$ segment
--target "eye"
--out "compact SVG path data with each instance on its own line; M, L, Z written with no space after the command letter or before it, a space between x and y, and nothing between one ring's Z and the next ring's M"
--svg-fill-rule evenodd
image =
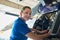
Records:
M28 14L28 12L24 12L27 14Z
M31 13L28 14L31 15Z
M31 15L31 13L25 12L25 14L27 14Z

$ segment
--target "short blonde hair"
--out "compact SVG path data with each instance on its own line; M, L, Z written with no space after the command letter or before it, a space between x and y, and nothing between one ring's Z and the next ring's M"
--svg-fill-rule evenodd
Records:
M30 10L32 9L28 6L24 6L21 10L22 13L25 9L26 8L30 9Z

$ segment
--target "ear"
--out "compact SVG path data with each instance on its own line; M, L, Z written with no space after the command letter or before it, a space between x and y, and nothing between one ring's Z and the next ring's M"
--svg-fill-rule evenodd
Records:
M20 12L20 16L22 16L22 12Z

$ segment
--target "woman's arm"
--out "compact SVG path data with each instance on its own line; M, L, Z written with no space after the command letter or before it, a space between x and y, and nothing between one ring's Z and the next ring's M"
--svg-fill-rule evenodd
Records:
M41 33L47 32L45 31L47 30L41 31L39 31L35 29L31 28L30 27L31 31L32 32L27 33L26 36L32 39L36 40L40 40L49 36L50 34L50 32L43 34L39 34L39 35L34 32L37 31Z
M32 39L37 40L39 40L47 37L51 34L49 32L45 34L39 35L35 34L34 32L30 32L26 34L26 36Z

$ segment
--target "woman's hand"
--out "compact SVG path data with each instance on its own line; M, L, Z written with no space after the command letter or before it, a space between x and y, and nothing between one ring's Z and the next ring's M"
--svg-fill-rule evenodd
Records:
M45 30L41 31L31 28L30 28L32 32L37 32L42 34L47 33L48 33L48 30Z

